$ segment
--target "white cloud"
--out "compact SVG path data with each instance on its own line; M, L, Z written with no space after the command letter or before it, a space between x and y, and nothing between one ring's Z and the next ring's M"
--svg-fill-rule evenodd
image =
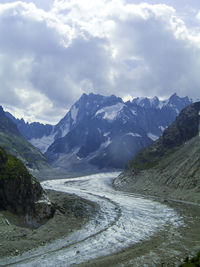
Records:
M161 97L168 96L176 91L179 95L188 95L195 98L199 94L200 36L199 30L200 18L196 9L196 18L195 25L189 26L184 19L183 12L179 14L176 6L173 7L162 3L154 5L146 3L136 4L132 1L118 0L101 0L91 1L87 0L23 1L5 1L0 3L0 35L2 36L0 46L0 80L1 84L0 97L2 104L32 120L34 119L47 120L49 114L54 121L78 99L83 92L94 92L108 95L115 94L125 98L135 96L152 96L157 95Z

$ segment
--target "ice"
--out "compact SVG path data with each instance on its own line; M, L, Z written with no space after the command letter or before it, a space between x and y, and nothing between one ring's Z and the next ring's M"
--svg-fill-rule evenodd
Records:
M166 127L160 126L159 127L162 132L164 132L164 131Z
M147 133L147 135L151 140L156 141L159 137L151 133Z
M130 133L132 132L126 134L126 135L134 137L141 137L141 135L137 133Z
M50 145L54 142L54 140L55 134L52 134L48 136L45 135L41 138L33 138L30 140L29 141L32 145L39 149L42 153L45 153Z
M75 121L72 123L76 123L76 120L78 112L78 108L74 105L73 105L70 111L71 113L72 120Z
M158 231L160 231L170 226L177 227L183 225L182 220L174 210L165 205L152 200L143 198L133 194L116 191L112 188L112 182L120 173L103 173L77 178L46 181L41 184L46 189L51 189L77 195L81 197L97 203L100 207L100 210L90 222L81 229L73 233L67 237L56 241L32 252L28 252L14 258L10 257L2 260L2 264L13 264L12 266L32 266L42 267L46 266L50 267L57 266L70 266L74 264L79 264L95 258L104 256L115 253L132 245L148 239Z
M97 115L103 113L104 113L103 118L104 119L109 120L113 120L117 117L118 113L122 110L125 105L122 103L117 103L116 105L108 106L101 109L97 111L95 115Z
M134 110L131 110L132 113L135 117L137 114L138 113Z

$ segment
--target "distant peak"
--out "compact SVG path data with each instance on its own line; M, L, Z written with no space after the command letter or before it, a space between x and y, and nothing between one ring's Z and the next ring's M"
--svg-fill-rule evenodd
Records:
M193 101L192 100L187 97L189 96L181 97L180 97L175 93L169 97L168 102L171 103L177 102L184 101L188 103L188 105L192 103Z
M169 99L173 99L180 98L177 94L178 93L176 93L172 94L169 98Z

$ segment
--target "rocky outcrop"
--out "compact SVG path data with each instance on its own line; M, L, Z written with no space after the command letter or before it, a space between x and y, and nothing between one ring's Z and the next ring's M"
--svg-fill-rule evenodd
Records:
M8 210L14 213L26 217L26 223L31 226L36 227L46 220L53 216L54 212L54 208L50 202L45 192L42 188L39 182L28 172L26 168L20 160L8 154L0 147L0 209L4 210Z

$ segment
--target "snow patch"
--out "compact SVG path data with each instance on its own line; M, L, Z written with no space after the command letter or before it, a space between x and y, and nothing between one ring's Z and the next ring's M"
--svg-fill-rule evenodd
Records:
M54 142L55 134L53 134L48 136L44 136L41 138L33 138L30 140L29 141L32 145L39 149L42 153L45 153L50 145Z
M103 145L101 146L106 148L107 147L112 143L111 138L108 138L108 140L102 144Z
M151 133L147 133L147 135L151 140L156 141L159 137Z
M142 137L140 134L136 133L130 133L132 132L126 134L126 135L134 137Z
M135 117L137 114L138 113L134 110L131 110L132 113Z
M101 109L96 112L95 116L97 116L99 114L104 113L103 119L109 120L113 120L117 117L118 113L122 110L125 105L122 103L117 103L116 105L108 106Z
M166 106L166 101L160 101L158 105L158 108L161 109L165 106Z
M77 109L75 105L73 105L70 111L71 113L71 117L74 122L72 123L76 123L76 120L78 112L78 107Z
M111 132L107 132L103 134L104 137L108 136L110 133Z
M179 111L176 107L175 109L177 116L179 113Z
M163 133L166 127L160 126L159 127L159 128Z
M61 137L63 137L67 135L67 134L70 130L70 124L68 123L64 124L61 126Z

